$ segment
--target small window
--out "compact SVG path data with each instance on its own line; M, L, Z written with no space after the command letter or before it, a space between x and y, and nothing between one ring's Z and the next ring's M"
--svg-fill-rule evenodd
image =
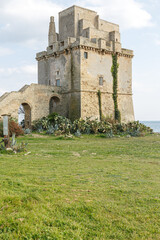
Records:
M103 77L99 77L99 85L103 85Z
M51 80L49 80L49 85L51 85Z
M86 38L89 38L89 34L90 33L86 32Z
M63 45L64 47L64 41L63 41L60 43L62 47Z
M60 79L57 79L56 82L56 86L58 86L59 88L60 84Z
M84 58L87 59L88 59L88 52L84 52Z
M57 70L56 75L59 76L60 74L59 70L58 72Z

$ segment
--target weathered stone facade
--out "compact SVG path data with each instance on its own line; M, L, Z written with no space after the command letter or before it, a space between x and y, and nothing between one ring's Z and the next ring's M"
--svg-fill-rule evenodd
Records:
M55 28L54 17L51 17L50 22L48 41L49 45L45 51L36 54L36 58L38 62L38 84L32 84L25 89L2 96L0 100L0 115L4 113L9 113L15 117L17 116L18 106L23 103L28 103L31 108L31 121L46 115L50 112L57 112L72 119L90 117L95 118L99 118L99 108L97 92L101 90L102 114L105 116L114 116L113 87L113 77L111 72L112 62L112 55L117 53L119 66L118 73L118 106L121 113L121 119L123 122L134 121L134 115L132 97L132 64L133 50L122 49L120 39L119 26L117 25L100 19L96 12L76 6L73 6L59 13L59 34L56 33Z
M4 114L8 114L12 116L14 118L18 119L18 111L20 107L20 105L23 105L24 109L26 112L26 122L27 120L26 126L30 126L32 120L38 119L49 114L49 108L51 99L57 98L61 100L59 101L62 102L62 99L60 95L54 92L55 90L56 89L50 86L47 86L35 84L30 84L32 85L26 85L21 89L17 92L16 91L4 94L0 99L0 117ZM61 109L61 106L58 108Z

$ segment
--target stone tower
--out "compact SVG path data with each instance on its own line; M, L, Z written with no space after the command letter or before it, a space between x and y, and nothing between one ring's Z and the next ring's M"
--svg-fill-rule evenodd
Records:
M38 83L41 84L51 86L54 90L55 95L51 101L50 112L54 111L72 119L90 117L95 118L99 118L99 100L97 94L99 90L101 93L101 108L103 116L114 116L113 85L113 77L111 72L111 68L113 64L113 55L116 54L119 67L118 70L118 81L117 96L118 108L121 114L121 118L122 122L134 121L134 115L132 97L132 65L133 51L121 47L119 27L117 24L111 23L100 19L96 12L76 6L73 6L59 13L59 34L56 33L55 28L54 17L51 16L49 30L49 37L47 50L36 54L36 58L38 62Z

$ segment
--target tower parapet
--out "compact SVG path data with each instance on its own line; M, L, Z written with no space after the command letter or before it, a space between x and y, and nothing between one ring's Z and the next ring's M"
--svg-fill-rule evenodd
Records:
M96 12L88 9L82 8L77 6L73 6L59 13L59 35L56 31L55 24L53 15L50 18L49 30L48 39L48 44L47 51L43 52L43 56L50 55L54 53L63 51L65 49L71 48L77 46L82 45L97 49L104 50L112 52L116 52L123 55L125 51L122 47L120 38L119 25L100 19ZM133 51L128 50L127 53L131 57L133 57ZM37 54L37 59L42 56L42 52Z

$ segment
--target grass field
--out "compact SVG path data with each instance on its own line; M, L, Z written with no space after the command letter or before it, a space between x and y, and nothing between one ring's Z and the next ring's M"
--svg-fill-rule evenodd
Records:
M14 155L0 155L0 240L20 239L55 240L68 239L80 240L97 239L103 240L106 239L127 240L136 239L152 240L160 239L160 135L151 135L146 137L134 138L116 138L108 139L97 136L84 136L71 140L67 140L62 137L42 136L34 135L19 138L19 141L23 141L28 142L27 151L32 153L26 153Z

